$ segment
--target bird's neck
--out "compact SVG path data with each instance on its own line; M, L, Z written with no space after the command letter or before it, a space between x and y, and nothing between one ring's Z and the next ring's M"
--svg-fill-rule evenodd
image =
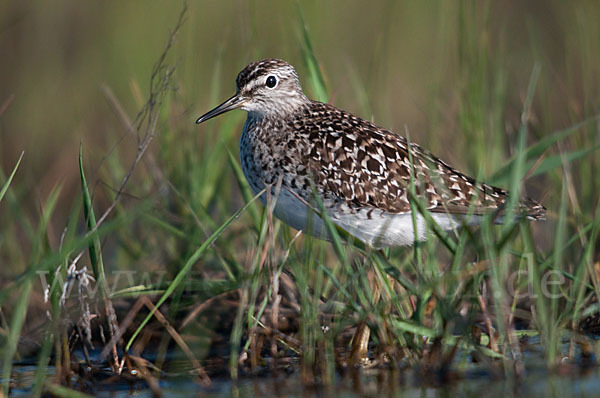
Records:
M286 118L275 114L270 113L266 113L259 111L249 111L246 122L245 121L244 131L252 135L254 135L260 132L266 133L275 129L283 124Z
M262 103L260 107L256 106L242 108L248 112L248 117L257 121L262 119L267 120L276 119L285 120L296 117L298 115L303 113L310 106L311 102L309 99L302 95L303 96L291 96L287 98L280 98L272 102Z

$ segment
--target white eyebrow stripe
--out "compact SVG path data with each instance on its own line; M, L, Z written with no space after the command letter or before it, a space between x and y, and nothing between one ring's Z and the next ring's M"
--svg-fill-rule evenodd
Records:
M291 70L284 70L278 69L280 70L273 70L269 72L259 76L248 82L244 88L248 91L250 91L256 87L259 86L265 85L267 78L272 75L277 77L278 81L278 85L280 81L289 78L295 78L295 73Z

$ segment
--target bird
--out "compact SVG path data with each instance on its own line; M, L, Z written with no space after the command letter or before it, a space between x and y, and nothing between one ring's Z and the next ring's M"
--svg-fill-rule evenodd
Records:
M405 137L329 104L309 99L303 92L297 72L292 65L280 59L270 58L251 63L237 75L235 95L195 120L197 125L235 108L248 111L240 141L240 157L243 173L255 194L263 192L259 199L266 204L269 189L275 200L274 215L292 227L322 239L332 239L324 217L338 227L373 248L408 246L427 239L432 229L431 219L444 231L456 231L465 226L477 226L486 217L499 224L504 222L509 196L508 191L479 181L457 170L425 149ZM513 210L514 217L532 220L544 220L546 208L531 198L520 198ZM425 217L422 210L415 210L414 201L420 201L422 207L431 217Z

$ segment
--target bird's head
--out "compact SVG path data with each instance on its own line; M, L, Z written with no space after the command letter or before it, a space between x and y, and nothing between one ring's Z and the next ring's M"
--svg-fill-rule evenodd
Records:
M297 73L291 65L284 61L277 59L266 59L249 64L239 73L236 80L236 94L218 106L197 119L198 124L218 115L233 109L242 109L254 114L259 117L281 117L293 112L306 105L310 102L302 91Z

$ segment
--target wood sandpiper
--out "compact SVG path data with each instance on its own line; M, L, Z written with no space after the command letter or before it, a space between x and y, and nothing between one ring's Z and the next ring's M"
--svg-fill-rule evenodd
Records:
M425 240L428 234L428 224L420 212L412 222L411 201L418 198L442 230L454 230L464 225L477 225L488 214L498 223L502 222L504 209L508 199L508 192L478 181L456 170L423 148L401 136L331 105L311 100L303 93L296 70L287 62L277 59L267 59L249 64L236 78L236 94L196 120L196 124L238 107L248 112L240 143L240 154L243 171L253 191L257 193L269 186L273 193L280 183L274 212L276 216L294 228L327 239L326 225L317 214L319 208L314 206L315 192L332 222L374 248L411 245L417 240ZM516 216L540 221L545 215L545 207L527 197L519 201L515 210ZM264 193L260 199L265 203L267 197Z

